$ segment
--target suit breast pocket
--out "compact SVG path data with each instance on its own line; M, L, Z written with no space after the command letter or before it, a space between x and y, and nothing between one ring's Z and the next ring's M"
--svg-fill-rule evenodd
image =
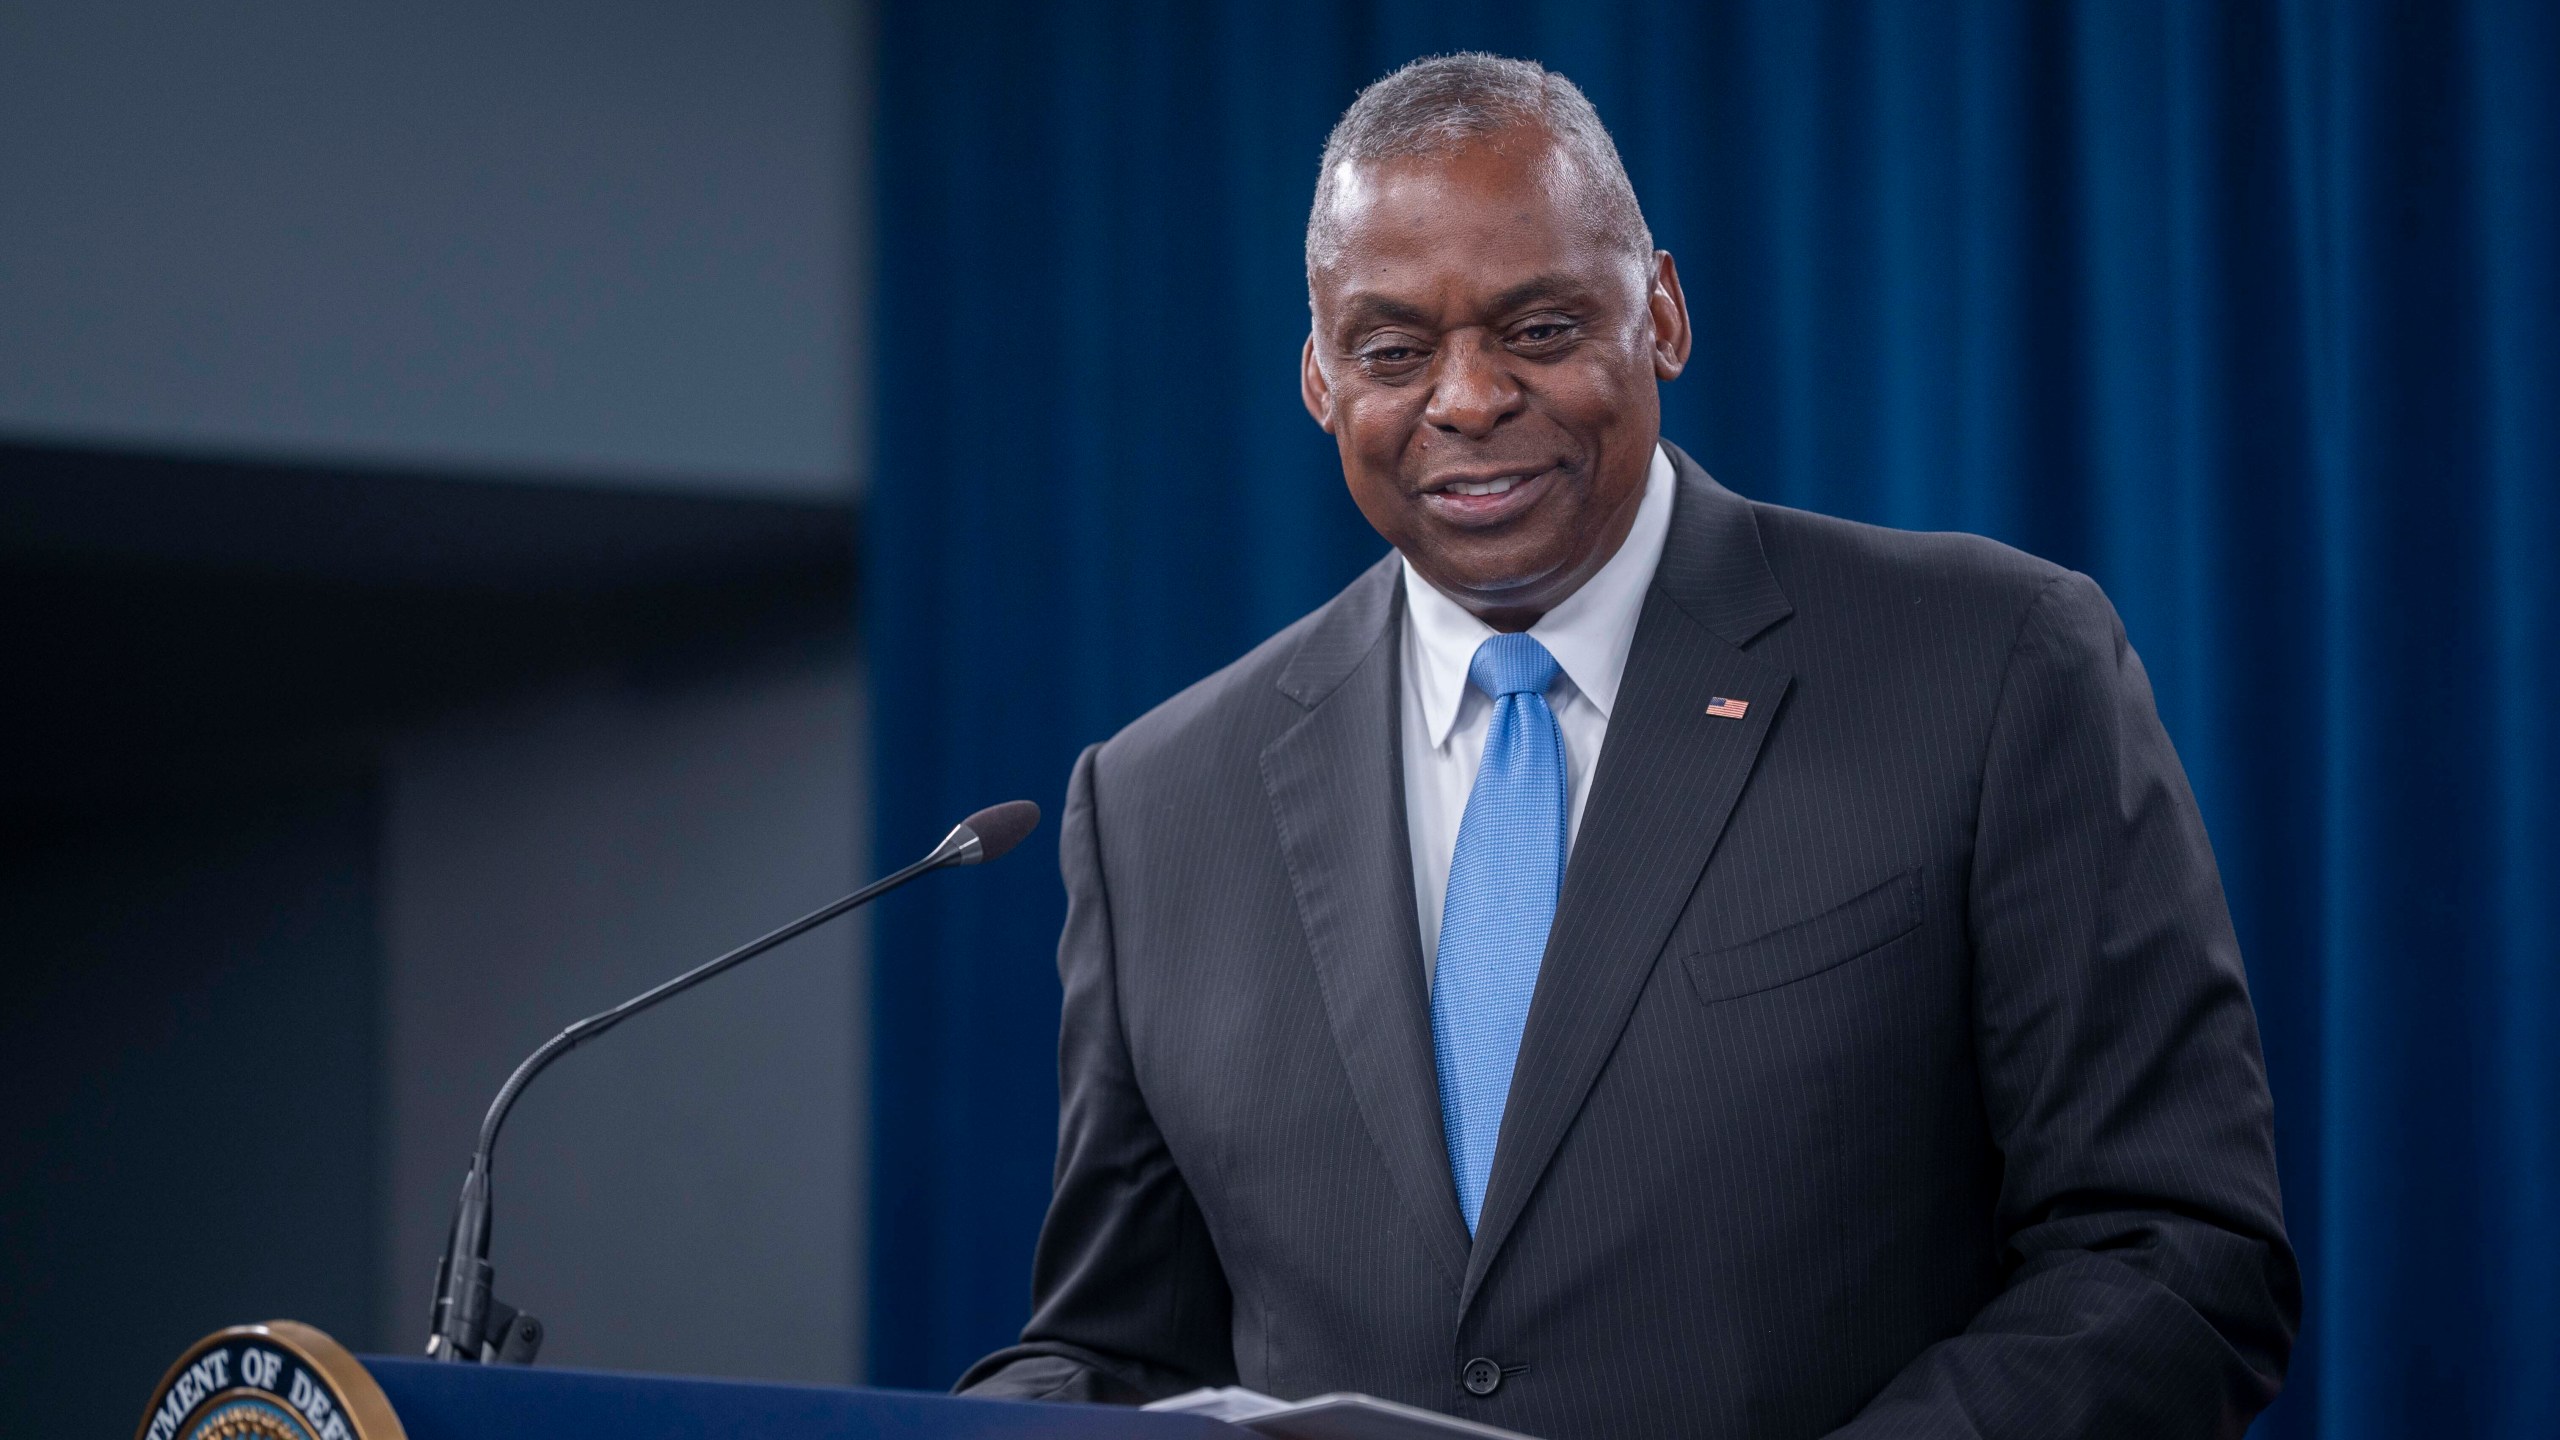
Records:
M1770 930L1744 942L1684 953L1682 959L1700 1003L1716 1004L1806 979L1881 949L1918 928L1924 908L1921 870L1914 868L1811 917Z

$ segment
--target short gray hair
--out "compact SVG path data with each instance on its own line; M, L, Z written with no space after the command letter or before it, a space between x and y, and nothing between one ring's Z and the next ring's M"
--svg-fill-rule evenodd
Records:
M1542 127L1575 163L1590 191L1595 215L1609 237L1650 269L1654 243L1615 143L1585 94L1569 79L1538 64L1479 52L1461 52L1414 60L1363 89L1328 135L1305 237L1308 275L1335 258L1340 240L1332 212L1338 172L1343 164L1452 154L1481 138L1526 125Z

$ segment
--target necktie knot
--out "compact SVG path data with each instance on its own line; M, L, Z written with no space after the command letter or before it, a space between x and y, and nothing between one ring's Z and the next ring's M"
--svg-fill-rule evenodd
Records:
M1548 649L1526 633L1503 633L1484 640L1471 659L1468 675L1471 686L1497 701L1514 693L1542 694L1550 687L1560 667Z

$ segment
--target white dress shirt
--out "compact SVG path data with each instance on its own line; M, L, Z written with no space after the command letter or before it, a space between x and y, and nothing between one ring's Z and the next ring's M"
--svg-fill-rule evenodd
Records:
M1497 632L1422 578L1407 559L1402 566L1406 602L1403 632L1400 749L1425 979L1433 970L1454 846L1488 736L1492 705L1466 678L1478 645ZM1673 466L1657 446L1633 528L1618 550L1592 577L1527 631L1556 658L1562 674L1546 695L1562 734L1568 774L1568 852L1579 826L1642 607L1668 535L1675 485Z

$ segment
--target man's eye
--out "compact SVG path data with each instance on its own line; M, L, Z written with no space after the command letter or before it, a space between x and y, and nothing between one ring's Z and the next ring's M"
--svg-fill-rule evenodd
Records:
M1374 365L1400 365L1419 358L1420 352L1411 347L1397 345L1378 347L1362 352L1361 358L1366 363Z
M1541 345L1562 337L1569 328L1563 323L1542 323L1524 327L1514 334L1515 341L1531 345Z

